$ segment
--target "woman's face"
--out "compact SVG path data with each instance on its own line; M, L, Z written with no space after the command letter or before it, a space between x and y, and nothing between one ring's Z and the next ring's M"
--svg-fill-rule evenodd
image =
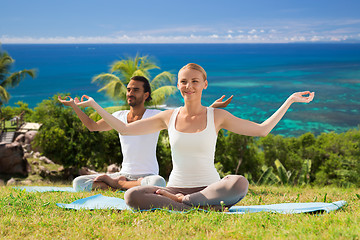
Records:
M207 80L204 80L203 74L199 71L192 69L187 68L180 70L178 74L178 81L177 86L180 91L182 96L186 99L192 99L195 97L200 97L201 99L202 90L207 88L208 83Z

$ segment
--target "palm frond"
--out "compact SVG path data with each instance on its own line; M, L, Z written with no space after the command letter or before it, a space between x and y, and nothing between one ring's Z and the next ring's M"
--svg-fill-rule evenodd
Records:
M304 185L309 183L310 181L311 164L311 160L309 159L305 159L302 165L302 167L299 175L299 179L298 181L299 185Z
M137 66L133 60L131 59L125 59L127 60L123 60L117 61L112 64L111 71L114 73L118 73L118 74L123 76L127 84L129 82L131 77L132 77L134 72L137 70Z
M154 89L159 88L159 87L169 83L172 84L174 84L175 80L175 75L167 71L164 71L156 76L150 83L153 90Z
M262 169L263 173L260 177L257 182L257 185L262 185L271 183L271 175L273 175L273 169L274 168L270 167L263 166Z
M29 76L33 78L36 76L35 70L30 70L24 69L26 70L23 70L16 72L13 73L2 82L1 85L2 86L5 88L12 87L16 87L22 80L26 78L26 76Z
M8 76L8 74L10 74L11 65L13 64L14 60L5 52L0 52L0 83L2 83Z
M292 175L288 173L285 168L279 160L277 160L279 159L275 160L275 164L278 174L279 179L281 183L285 185L288 184L289 176L290 175Z
M126 94L127 90L126 86L120 81L111 81L102 88L98 90L98 92L105 91L107 96L108 95L111 98L115 100L121 100L126 98Z
M133 74L132 77L137 76L142 76L148 78L149 78L148 74L142 70L141 69L137 69Z
M4 87L0 86L0 97L1 103L7 103L10 98L10 94L8 92Z
M153 60L149 59L149 58L147 55L145 56L140 57L140 63L139 68L142 69L147 72L150 70L155 69L160 69L160 67L159 67L155 64Z
M152 92L152 100L146 105L154 105L154 106L163 104L168 97L177 91L177 88L174 86L165 86L161 87Z
M0 66L7 65L11 65L14 61L13 57L12 59L11 56L6 52L0 52Z
M99 85L106 85L111 82L114 81L121 81L121 79L117 76L113 74L107 73L101 73L103 74L98 74L98 75L93 77L92 79L92 83L97 83Z

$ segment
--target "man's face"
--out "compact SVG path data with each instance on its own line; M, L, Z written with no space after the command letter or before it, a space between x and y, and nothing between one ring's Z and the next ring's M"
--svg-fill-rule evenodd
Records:
M144 103L147 98L149 94L144 92L144 86L143 88L144 83L140 81L132 80L128 83L127 88L127 103L131 106L133 107Z

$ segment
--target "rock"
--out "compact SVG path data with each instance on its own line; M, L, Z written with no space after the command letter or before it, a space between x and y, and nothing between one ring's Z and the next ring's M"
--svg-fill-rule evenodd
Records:
M61 165L58 169L58 172L60 172L64 171L64 167L62 166Z
M37 131L28 131L27 133L26 131L24 138L25 138L24 141L25 144L31 144L35 137L37 133Z
M16 180L13 178L11 178L11 179L7 181L7 186L12 186L16 185Z
M35 152L33 155L34 158L40 158L41 156L42 155L38 152Z
M79 169L78 173L80 174L78 175L88 175L97 174L97 172L89 169L90 168L85 167L81 167L83 168Z
M39 165L39 162L34 160L33 162L32 160L32 164L35 165Z
M6 144L0 144L0 173L9 174L21 174L25 176L29 175L28 174L31 170L31 168L27 160L24 156L24 152L22 147L20 143L18 142L12 142L14 143Z
M25 134L21 134L19 135L18 135L14 141L17 142L21 143L19 144L24 144L25 140Z
M34 146L33 141L35 137L38 132L36 131L29 131L25 133L25 139L24 144L28 144L29 145L28 148L31 148L27 150L29 151L33 150L38 152L40 151L41 153L41 148L37 146Z
M25 149L27 153L29 153L33 150L32 149L30 144L25 144L23 145L24 151Z
M48 177L50 175L50 171L46 168L44 166L40 166L38 167L39 171L39 175L44 178Z
M71 181L76 177L78 176L78 170L76 168L72 167L66 167L68 168L64 168L62 172L62 177L64 180L68 180Z
M4 180L0 179L0 187L3 186L5 186L5 184Z
M32 183L33 182L29 179L22 181L21 184L26 185L31 185Z
M47 164L55 164L55 163L46 157L44 156L42 156L38 159L40 160Z
M108 166L107 169L107 173L115 173L120 171L120 167L119 166L115 164L112 164Z

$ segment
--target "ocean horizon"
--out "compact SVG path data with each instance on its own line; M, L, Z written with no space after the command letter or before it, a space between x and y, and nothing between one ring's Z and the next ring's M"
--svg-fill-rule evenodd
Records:
M90 95L103 107L122 104L113 101L97 90L101 87L91 83L92 77L98 74L108 72L112 63L125 57L133 57L137 54L150 56L161 69L150 71L152 77L163 71L169 71L176 74L181 67L190 62L199 63L208 73L209 88L203 92L203 105L209 105L215 100L223 95L234 95L233 101L226 109L236 116L260 123L270 117L293 92L306 90L315 91L315 100L310 104L294 103L284 117L271 133L287 136L298 136L307 132L317 134L333 131L339 133L360 126L360 44L290 43L292 44L1 44L1 49L8 52L16 61L13 71L25 69L37 69L37 75L35 79L28 78L21 82L18 87L8 90L11 95L10 102L4 106L14 106L17 101L28 103L30 108L34 108L42 101L60 93L68 93L73 96ZM166 101L166 107L172 108L183 105L182 96L178 92Z

